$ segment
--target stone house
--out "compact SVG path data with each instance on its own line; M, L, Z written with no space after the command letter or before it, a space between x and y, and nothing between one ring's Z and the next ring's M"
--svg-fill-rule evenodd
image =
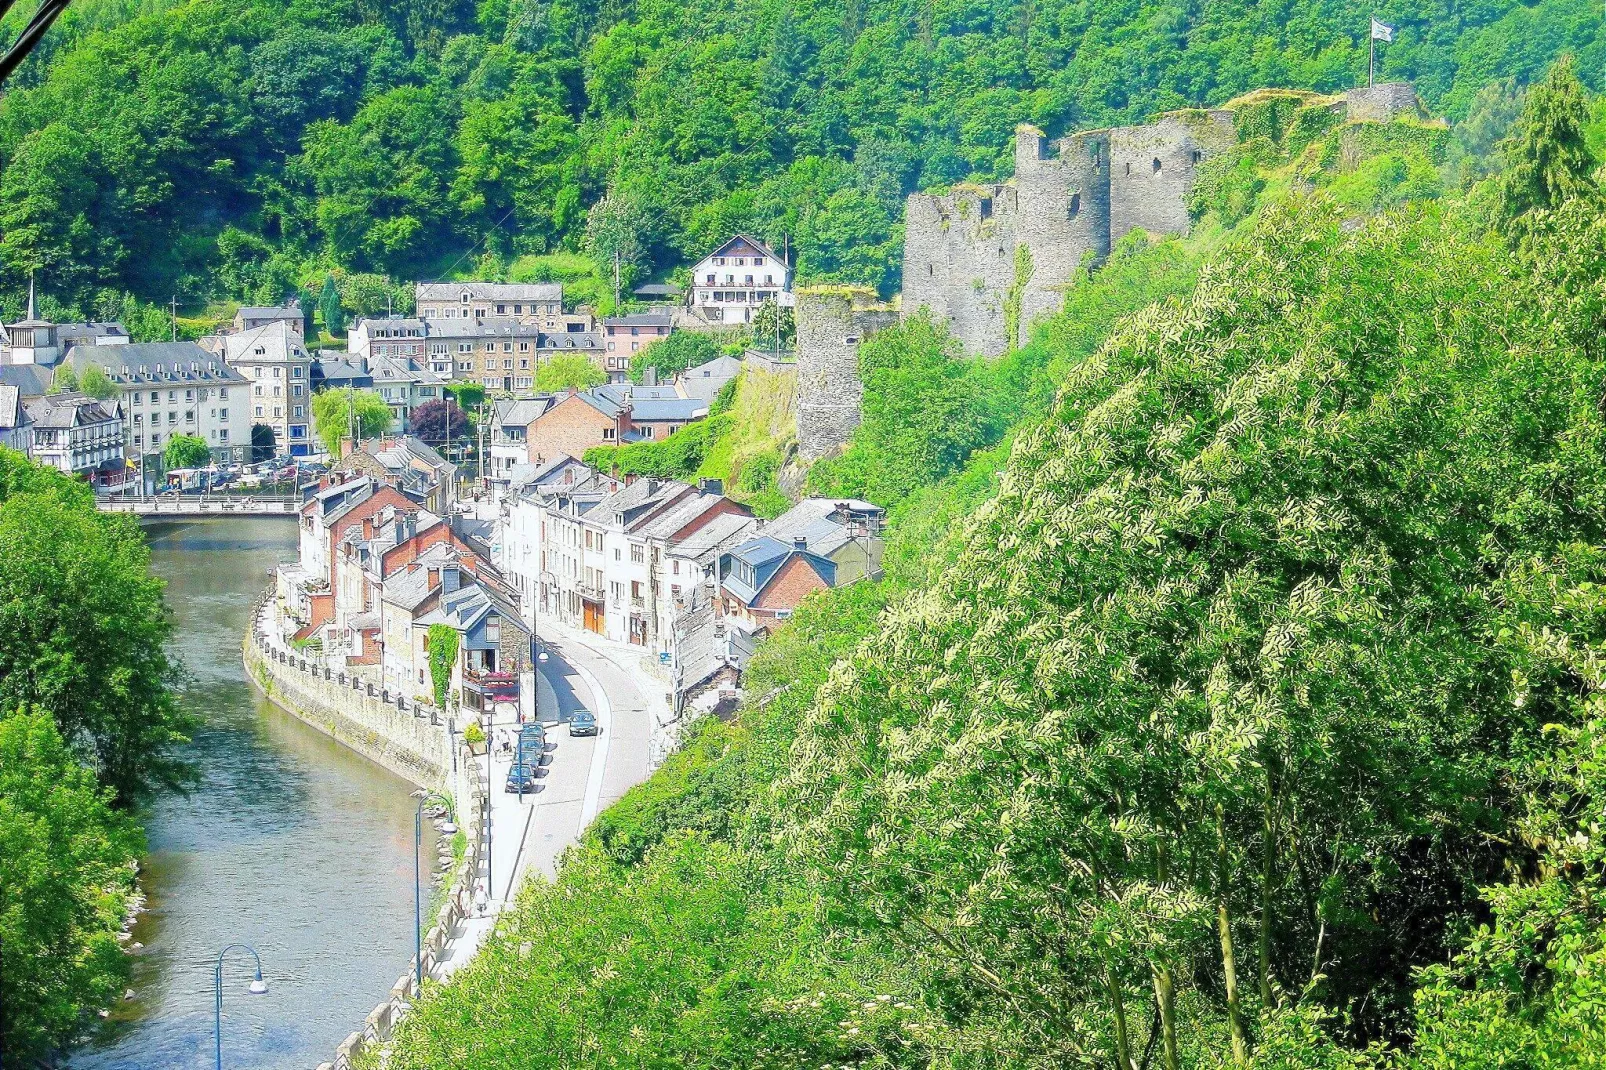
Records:
M528 459L535 462L562 455L582 458L586 450L600 445L618 445L638 439L633 433L629 399L606 388L582 391L570 391L559 397L527 427Z
M312 357L303 345L300 330L291 328L288 321L281 319L219 338L223 359L249 381L249 399L252 423L269 426L275 434L275 452L280 455L305 456L313 451L313 436L311 432Z
M441 515L447 515L456 499L456 466L423 441L411 435L381 437L354 447L347 439L344 454L332 467L326 479L333 483L359 474L394 487L408 498Z
M697 398L663 397L631 397L629 416L632 431L642 440L661 440L687 424L707 418L709 405Z
M418 318L433 321L480 321L495 317L510 317L520 322L538 324L556 330L563 314L563 287L554 283L524 284L482 282L421 282L415 285L415 313Z
M389 434L403 434L410 430L411 414L418 406L445 398L447 378L437 374L418 358L377 354L365 361L374 389L391 409L392 417Z
M304 314L298 299L294 299L283 306L242 306L237 310L233 323L235 332L250 332L266 326L282 325L299 341L304 343Z
M174 435L185 434L201 438L210 447L215 464L240 463L249 459L251 414L249 381L223 359L192 342L159 342L109 345L75 345L66 358L80 378L90 365L98 366L119 390L126 456L144 461L147 472L162 467L162 451Z
M490 465L487 478L494 485L505 489L515 470L531 463L530 444L533 425L557 400L548 394L526 399L502 400L492 403L489 436L489 451Z
M347 331L347 352L366 360L378 356L402 358L422 362L426 355L427 322L419 317L360 317ZM449 378L451 368L439 369L430 369Z

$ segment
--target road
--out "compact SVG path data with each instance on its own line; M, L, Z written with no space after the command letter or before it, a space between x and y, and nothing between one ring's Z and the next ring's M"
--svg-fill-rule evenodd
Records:
M648 776L653 696L624 656L586 638L542 634L542 648L550 656L541 666L535 699L531 699L530 674L522 682L526 718L538 714L548 724L538 791L521 797L504 789L512 756L491 752L489 784L492 807L490 864L484 917L469 918L455 935L436 973L444 979L469 959L492 928L497 914L514 899L521 881L533 872L553 879L561 853L576 841L598 812ZM593 737L570 737L566 725L569 715L582 708L595 714L600 731ZM517 730L520 710L512 703L498 703L493 728Z

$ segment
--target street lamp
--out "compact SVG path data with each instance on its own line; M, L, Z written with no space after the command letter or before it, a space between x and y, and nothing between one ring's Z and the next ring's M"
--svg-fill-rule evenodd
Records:
M230 950L241 949L251 952L256 965L255 976L248 986L248 993L254 995L262 995L267 993L268 989L263 977L260 957L256 950L247 944L236 943L229 945L220 951L214 970L215 992L215 1042L216 1070L222 1070L221 1038L222 979L224 958Z
M415 947L416 993L421 995L422 981L421 928L421 888L420 859L423 809L431 801L437 801L445 807L449 816L455 817L452 801L438 792L419 790L412 794L419 799L415 820L415 849L414 853L415 873Z

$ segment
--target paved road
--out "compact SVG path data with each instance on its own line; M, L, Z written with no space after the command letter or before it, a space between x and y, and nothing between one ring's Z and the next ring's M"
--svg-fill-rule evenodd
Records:
M534 707L526 698L525 717L538 713L548 726L539 791L522 797L504 790L511 757L492 752L489 784L493 807L487 916L465 922L438 971L443 978L469 959L494 923L494 917L516 894L520 881L533 871L552 879L562 852L576 841L595 815L649 775L650 699L634 673L607 654L574 637L542 636L549 660L541 666ZM565 726L569 713L586 708L598 718L599 735L571 738ZM517 729L519 709L505 702L495 711L495 729ZM530 696L528 676L520 692Z

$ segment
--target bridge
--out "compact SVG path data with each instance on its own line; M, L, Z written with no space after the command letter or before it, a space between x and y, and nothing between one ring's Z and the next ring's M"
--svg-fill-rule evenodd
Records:
M302 501L295 495L186 495L126 496L97 496L97 509L107 512L131 513L140 517L184 517L295 516Z

